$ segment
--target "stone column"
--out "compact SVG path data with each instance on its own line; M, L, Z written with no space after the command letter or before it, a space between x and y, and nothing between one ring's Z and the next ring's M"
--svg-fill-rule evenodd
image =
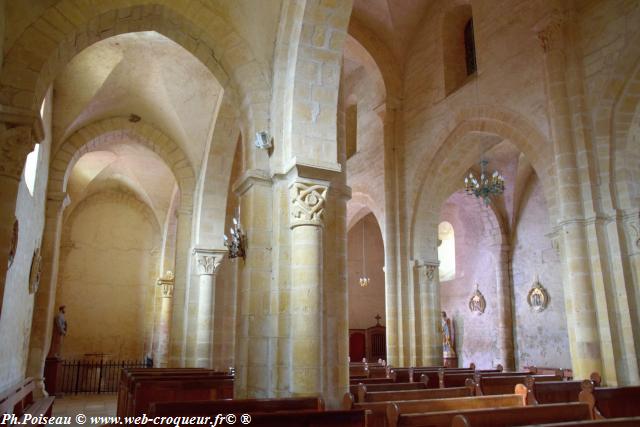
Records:
M589 258L582 207L581 195L573 137L572 114L569 104L569 95L566 76L568 44L566 38L568 17L563 13L552 16L551 22L537 34L544 50L546 82L549 108L549 117L552 133L560 215L559 221L565 290L565 299L573 370L576 378L588 378L592 371L603 372L602 356L593 288L590 275Z
M197 312L195 367L211 368L213 359L212 355L213 341L213 330L214 322L213 309L215 306L215 276L227 250L219 250L196 248L192 251L195 257L195 264L199 278L199 286Z
M190 203L183 201L183 205L178 210L178 215L176 231L175 270L175 280L173 297L173 301L169 355L169 365L172 367L184 367L186 360L188 313L188 309L189 285L191 277L190 270L190 253L192 225L193 211ZM191 195L181 195L182 200L190 200Z
M511 284L509 270L509 256L510 250L509 245L504 244L497 247L496 278L496 305L499 321L497 330L498 338L498 363L502 364L506 370L515 370L513 335L513 322L511 302L512 298Z
M291 336L292 340L291 389L293 396L316 394L322 391L322 359L321 355L322 329L322 273L323 267L322 236L324 206L329 185L323 182L296 179L289 187L291 204L290 209L290 226L292 234L291 263Z
M158 289L160 293L160 303L155 334L156 336L154 340L157 344L154 353L154 367L167 367L169 364L169 348L173 299L174 279L172 275L168 277L159 278L157 282Z
M24 126L20 126L6 130L0 134L0 314L2 310L2 303L4 299L4 294L9 254L13 238L13 225L15 221L15 214L18 189L27 155L31 152L34 146L32 128Z
M39 390L36 394L40 395L44 394L44 388L43 379L46 357L48 353L52 334L55 300L56 294L63 212L68 202L67 194L62 192L54 192L48 191L45 212L45 223L41 246L42 261L41 280L40 288L35 295L34 307L29 345L29 354L27 366L27 375L36 379L39 383Z
M416 279L418 283L420 312L421 352L422 357L417 362L423 366L439 366L443 364L442 342L442 338L440 330L440 313L439 274L439 261L427 261L423 263L416 263L415 269Z

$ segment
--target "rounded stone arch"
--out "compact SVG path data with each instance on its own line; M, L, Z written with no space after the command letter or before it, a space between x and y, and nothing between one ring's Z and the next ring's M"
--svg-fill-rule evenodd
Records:
M65 239L69 239L70 233L69 228L76 217L86 209L90 203L106 201L112 201L126 204L134 208L150 221L154 230L154 244L160 251L162 231L161 233L162 228L153 210L146 200L142 199L139 195L129 189L125 189L125 191L116 191L116 189L109 189L111 190L98 191L83 198L65 218L62 225L62 244L64 245Z
M0 102L5 105L30 111L37 117L39 106L50 84L75 55L93 43L123 33L146 31L155 31L172 40L190 52L209 69L225 92L238 92L237 99L242 101L244 116L258 128L268 127L268 105L264 101L270 94L269 70L254 57L248 45L224 19L215 13L204 0L193 0L188 8L179 10L180 3L170 0L130 0L127 7L117 0L107 0L79 3L68 0L62 0L47 9L34 21L26 29L8 49L0 76Z
M640 31L634 37L627 42L611 72L610 77L602 86L594 116L594 134L597 147L599 174L604 183L608 181L611 192L614 208L628 209L632 207L632 182L633 178L628 170L626 150L631 126L638 113L640 92Z
M224 233L225 222L228 199L228 192L236 150L239 144L248 144L247 139L242 137L238 118L234 107L232 103L223 99L217 117L209 151L203 166L203 179L198 188L200 202L197 205L195 212L195 243L201 247L216 248L222 248L222 237ZM245 145L239 149L244 153L249 151Z
M457 112L447 127L442 131L437 140L441 141L435 154L428 152L424 154L421 164L434 165L417 171L414 179L416 183L410 220L410 249L413 258L435 259L436 237L432 232L437 229L439 208L449 195L461 188L462 179L469 166L477 162L483 152L484 147L479 144L468 144L464 138L474 134L498 136L502 140L507 140L525 155L540 178L550 211L555 207L555 177L553 171L553 157L550 143L537 129L517 113L491 106L476 106ZM420 247L416 246L418 241L424 244ZM419 234L421 239L415 239Z
M186 207L193 206L193 196L195 188L195 176L192 166L181 148L172 140L152 125L143 121L132 123L127 118L117 117L92 123L78 130L63 142L52 158L49 175L48 194L62 193L66 192L69 175L75 164L84 154L99 149L113 138L125 136L147 148L159 156L172 171L181 193L181 206Z

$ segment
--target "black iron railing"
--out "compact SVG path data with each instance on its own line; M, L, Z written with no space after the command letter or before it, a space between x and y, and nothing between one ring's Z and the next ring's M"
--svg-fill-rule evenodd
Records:
M62 363L61 378L61 393L74 394L84 393L89 394L114 393L118 391L118 382L120 378L120 373L123 368L144 368L149 366L143 361L99 361L77 360L68 361L66 360Z

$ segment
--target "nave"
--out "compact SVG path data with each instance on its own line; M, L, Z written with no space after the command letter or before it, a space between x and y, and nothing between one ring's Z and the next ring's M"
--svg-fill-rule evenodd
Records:
M292 412L257 416L255 423L418 425L521 425L597 419L637 416L640 360L640 5L637 0L499 0L0 0L0 404L3 414L57 414L90 409L65 403L104 394L116 396L118 415L137 416L165 409L171 415L216 411Z

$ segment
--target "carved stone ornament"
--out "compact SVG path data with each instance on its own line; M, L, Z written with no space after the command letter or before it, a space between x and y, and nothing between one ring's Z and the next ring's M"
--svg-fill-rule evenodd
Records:
M426 276L429 281L433 281L435 277L435 272L438 267L437 265L431 264L427 264L426 267Z
M530 307L533 311L538 312L544 311L547 307L550 299L548 293L544 287L542 286L537 277L534 281L532 286L527 295L527 302Z
M223 259L225 251L217 251L202 249L194 249L193 253L196 257L196 263L197 271L199 275L212 275L216 273Z
M544 27L539 30L537 34L538 39L544 51L549 52L552 50L560 48L564 42L563 35L564 26L568 20L566 12L555 10Z
M12 265L17 251L17 247L19 236L19 223L18 219L15 219L13 229L11 245L9 253L8 262L8 269L10 269Z
M302 182L298 181L293 183L290 187L291 213L291 227L302 225L322 225L324 208L328 187L324 185L312 183Z
M36 248L33 255L30 272L29 281L29 293L32 294L36 293L39 287L40 282L41 278L41 261L40 248Z
M0 137L1 141L0 146L0 175L12 177L19 180L23 170L27 155L33 150L34 144L32 138L32 132L30 127L20 126L5 131Z
M165 274L165 276L158 279L156 284L161 287L162 298L171 298L173 295L175 276L173 272L169 270Z
M485 298L478 288L478 286L476 283L476 288L469 301L468 306L470 311L474 314L479 315L483 314L486 308L486 302Z

